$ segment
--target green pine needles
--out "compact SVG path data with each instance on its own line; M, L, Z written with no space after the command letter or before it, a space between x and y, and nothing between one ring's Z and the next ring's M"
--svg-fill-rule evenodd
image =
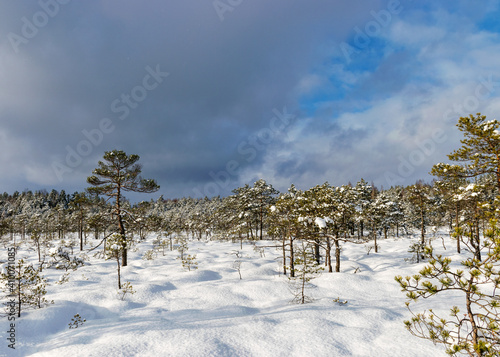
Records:
M291 290L294 296L292 302L302 304L309 303L315 300L305 292L305 291L313 286L310 281L319 276L323 269L317 262L312 252L313 243L301 241L301 244L297 250L294 261L294 277L290 276L289 279Z
M6 309L10 316L16 314L19 318L23 309L28 307L41 308L54 302L45 298L47 291L46 289L48 285L47 279L43 276L40 270L35 268L32 264L28 263L23 259L19 259L6 274L1 274L0 280L3 281L9 300L6 304Z
M427 247L425 253L429 263L417 274L412 277L395 277L408 299L406 305L412 316L410 320L405 321L406 328L415 336L431 340L435 343L445 344L447 353L451 355L462 354L473 356L498 356L500 352L500 296L497 290L500 286L500 231L496 221L492 219L490 228L485 232L484 243L487 254L481 261L475 257L469 257L461 261L461 268L452 268L452 262L450 258L435 254L431 248ZM427 299L439 294L446 298L446 293L460 293L463 297L463 302L461 306L455 306L451 307L449 316L439 314L431 309L422 313L414 313L409 305L422 299Z

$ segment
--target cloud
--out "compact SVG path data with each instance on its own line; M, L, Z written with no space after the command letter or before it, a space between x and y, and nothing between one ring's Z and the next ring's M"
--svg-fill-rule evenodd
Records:
M294 182L300 182L307 188L326 180L339 185L365 178L380 186L387 187L396 184L410 184L418 179L430 179L428 173L434 163L447 160L446 155L459 146L460 133L456 130L455 125L459 117L478 112L494 117L500 104L500 72L488 59L499 57L498 34L485 31L470 31L474 24L465 23L462 31L457 31L446 24L416 24L405 21L404 17L394 23L387 35L384 46L392 50L382 57L378 66L372 70L359 72L357 68L336 64L323 72L337 79L331 82L343 88L341 96L332 96L330 100L323 99L307 125L297 130L294 142L279 143L267 153L265 161L257 175L268 176L269 180L279 182L279 188L284 189ZM459 21L449 14L449 23L453 24ZM288 154L282 154L285 146Z
M293 181L299 186L314 185L328 180L340 184L362 178L384 183L384 173L399 165L398 153L406 157L438 128L451 132L458 117L474 106L475 90L483 78L499 81L496 59L500 51L498 35L483 20L487 11L496 9L493 2L488 2L485 9L473 9L464 1L429 5L401 2L403 10L372 38L369 46L358 51L349 64L339 47L342 42L352 43L357 28L362 29L388 5L381 1L368 6L364 1L336 2L244 1L221 20L211 3L153 1L146 3L116 1L74 2L59 6L58 12L26 43L20 44L17 53L8 37L10 33L22 34L23 18L30 20L42 9L39 4L7 3L0 5L0 133L4 133L0 165L8 169L0 181L8 192L32 186L81 191L86 185L85 180L105 150L119 149L140 155L145 177L157 178L166 196L189 196L215 182L212 174L226 171L228 162L239 162L239 171L218 191L225 195L239 184L261 176L283 190ZM94 146L59 180L53 169L54 162L67 164L68 150L77 150L87 138L85 134L99 128L104 119L114 128L103 134L102 141ZM254 157L242 153L252 139L269 128L274 112L285 107L297 118L257 151ZM159 85L128 106L128 115L116 110L116 105L141 95L148 66L170 73ZM498 95L496 87L480 98L476 109L496 112ZM406 180L424 175L434 158L433 153ZM448 153L457 135L448 134L450 141L441 145L438 151Z

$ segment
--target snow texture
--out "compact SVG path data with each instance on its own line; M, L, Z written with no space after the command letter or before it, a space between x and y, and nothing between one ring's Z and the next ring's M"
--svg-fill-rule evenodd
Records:
M412 241L407 238L380 240L380 253L367 255L364 245L342 244L342 273L325 273L311 281L314 287L306 293L315 299L312 303L301 305L293 304L288 279L280 273L280 249L265 248L265 255L261 255L247 242L241 251L238 243L207 241L189 241L189 252L197 255L198 270L187 271L176 258L179 252L169 251L152 261L141 259L142 254L153 247L148 243L140 243L136 252L130 251L129 266L122 269L122 283L130 281L136 293L121 301L117 295L116 261L106 261L91 257L85 266L71 273L68 282L62 285L55 284L62 272L53 268L43 270L50 283L47 298L56 302L46 308L25 310L21 318L16 319L16 350L8 349L5 337L8 326L7 318L0 320L4 337L0 345L0 356L104 356L108 357L121 356L193 356L301 356L445 356L443 346L434 346L431 342L413 337L404 327L403 320L409 318L404 296L393 276L415 274L424 264L410 264L404 260L410 256L407 250ZM233 266L235 250L240 250L242 280ZM68 325L77 313L87 322L77 328L69 329ZM35 252L20 248L18 258L30 255L33 260ZM257 244L270 246L277 243L264 241ZM348 303L342 304L335 302L337 298ZM422 308L436 307L436 299L433 304ZM443 309L449 301L441 301ZM3 260L7 253L2 248Z

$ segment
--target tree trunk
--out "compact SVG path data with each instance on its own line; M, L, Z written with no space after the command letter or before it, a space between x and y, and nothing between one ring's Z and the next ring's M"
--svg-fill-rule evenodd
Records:
M119 255L118 252L116 256L117 264L118 280L118 288L121 289L121 275L120 266Z
M314 242L314 253L315 259L318 265L320 264L320 257L321 259L320 250L320 246L318 241L317 238Z
M327 237L327 244L325 256L325 262L328 266L328 272L333 272L332 266L331 263L331 244L330 239L331 238Z
M467 292L466 293L466 306L468 318L471 325L472 344L477 345L479 341L478 330L476 323L474 319L474 315L472 311L471 305L470 292L471 287L474 283L473 284L473 279L472 277L469 281L469 288Z
M127 266L128 262L127 255L127 246L126 242L125 229L123 219L121 213L121 207L120 205L121 191L119 186L117 189L115 211L118 217L119 230L121 235L122 235L122 266Z
M461 252L461 248L460 244L461 240L461 236L459 228L459 206L457 201L456 208L456 220L457 238L457 253L459 253Z
M80 217L79 222L79 231L78 231L80 242L80 251L83 251L83 217Z
M341 253L339 241L337 235L337 240L336 238L334 242L335 244L335 253L336 263L336 267L335 271L338 272L340 272L340 251Z
M480 237L480 224L479 220L477 220L476 229L476 235L477 247L477 258L480 262L481 260L481 253L480 248L481 250Z
M286 236L283 236L282 244L282 248L283 264L283 274L285 275L287 274L286 263Z
M122 266L127 266L128 262L127 255L127 251L125 234L125 230L121 228L120 227L120 231L123 237L122 250ZM122 221L121 217L120 220L121 221ZM122 225L123 227L123 222Z
M21 274L21 265L18 261L18 277L17 281L18 285L17 293L18 301L18 316L16 317L20 318L21 316L22 301L21 294L22 296L21 283L22 279Z
M263 205L261 201L260 214L260 240L263 240L263 214L264 216L263 209Z
M424 215L424 211L425 210L421 209L421 243L424 244L425 244L425 226Z

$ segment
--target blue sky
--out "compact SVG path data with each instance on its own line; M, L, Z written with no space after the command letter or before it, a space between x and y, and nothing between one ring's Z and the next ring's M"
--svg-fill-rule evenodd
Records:
M459 146L460 134L454 127L459 117L479 112L496 119L500 108L500 33L498 1L427 1L317 1L310 3L298 0L187 1L94 1L43 0L0 3L0 175L0 191L49 189L79 191L87 187L86 179L106 150L118 149L140 155L144 177L157 179L164 197L227 195L235 188L262 178L283 192L292 184L304 189L327 181L336 186L363 179L384 187L412 184L418 179L430 180L428 173L434 163L446 161L446 155Z

